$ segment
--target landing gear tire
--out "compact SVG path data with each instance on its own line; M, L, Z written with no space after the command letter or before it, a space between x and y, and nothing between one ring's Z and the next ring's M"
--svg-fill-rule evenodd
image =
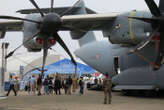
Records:
M144 91L144 96L147 97L154 97L158 96L158 92L154 91L155 90L151 90L149 91Z
M131 91L129 90L123 90L121 91L122 95L128 96L131 95Z

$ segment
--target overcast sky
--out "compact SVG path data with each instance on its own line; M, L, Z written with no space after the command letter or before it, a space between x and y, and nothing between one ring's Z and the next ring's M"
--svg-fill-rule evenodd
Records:
M144 0L84 0L87 7L88 7L93 10L94 10L99 13L105 13L118 12L122 12L134 10L134 9L139 10L148 10ZM30 8L34 8L34 6L28 1L30 0L1 0L0 3L0 15L10 15L24 17L24 15L21 15L17 13L15 13L17 10ZM5 41L10 43L9 50L13 50L14 48L22 43L23 36L22 32L10 32L6 33L6 36L4 40L0 40L0 45L1 47L1 43ZM72 52L79 47L77 41L72 41L68 32L60 32L60 34L65 42L68 46ZM54 5L55 7L66 6L70 6L74 4L77 0L56 0ZM35 0L38 4L40 8L49 7L50 7L50 0ZM57 51L64 55L66 55L66 54L62 48L61 48L58 44L53 47ZM96 36L98 40L103 40L102 33L100 32L96 32ZM22 52L26 52L26 49L22 47L19 51L16 52L16 54L18 54ZM154 0L157 2L158 4L158 0Z

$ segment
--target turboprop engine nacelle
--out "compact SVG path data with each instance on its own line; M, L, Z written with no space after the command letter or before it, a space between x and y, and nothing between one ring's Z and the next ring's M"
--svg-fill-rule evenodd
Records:
M151 33L152 33L152 27L150 23L148 23L138 20L130 18L131 17L135 17L135 16L143 18L142 17L152 18L152 15L147 13L148 12L140 11L131 11L133 12L124 13L118 16L115 20L111 25L112 25L109 29L103 30L103 35L109 38L110 42L112 42L114 44L138 44L144 41L149 38Z
M24 45L28 50L28 51L32 52L36 52L41 51L41 50L43 47L44 41L45 43L45 38L49 38L47 39L48 41L48 47L50 47L56 44L56 40L52 37L45 34L46 35L42 34L42 35L40 34L38 35L28 42L26 43L24 43ZM24 24L24 32L23 30L24 37L23 42L25 42L31 37L38 32L38 27L41 25L38 25L38 24L25 21ZM32 14L34 15L29 15L25 18L30 19L36 21L42 21L42 19L40 15L38 14Z

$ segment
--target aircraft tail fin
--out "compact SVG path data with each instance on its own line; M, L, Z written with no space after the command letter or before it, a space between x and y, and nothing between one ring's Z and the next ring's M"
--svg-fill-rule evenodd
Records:
M159 8L162 13L164 13L164 0L160 0L159 3Z
M78 30L73 30L70 32L72 39L78 40L80 47L91 42L95 41L96 39L94 33L91 31L86 32L82 31L79 29L80 30L76 29ZM90 14L97 13L85 7L85 4L83 0L79 0L76 5L78 8L79 6L79 10L73 13L76 14Z
M83 0L80 0L74 4L73 9L72 7L57 7L53 8L53 12L54 12L60 15L61 14L65 11L68 10L70 11L65 15L72 15L81 14L77 12L82 9L80 8L84 6L84 4ZM19 10L16 12L23 14L24 14L39 13L37 9L21 9L23 10ZM96 12L86 7L85 7L87 14L96 14ZM50 12L50 8L41 8L40 10L44 13L49 13ZM70 9L71 8L71 11Z
M26 14L37 13L39 12L35 9L24 9L16 11L21 14ZM60 15L61 13L69 9L71 7L57 7L52 9L55 11L52 11ZM74 15L75 13L73 12L77 12L80 8L81 7L74 7L70 12L65 15ZM86 10L88 14L95 14L97 13L92 10L86 7ZM41 8L41 11L44 13L49 13L50 9L51 8Z
M84 35L78 40L80 47L82 47L82 46L91 42L96 41L96 38L93 32L91 31L90 31Z

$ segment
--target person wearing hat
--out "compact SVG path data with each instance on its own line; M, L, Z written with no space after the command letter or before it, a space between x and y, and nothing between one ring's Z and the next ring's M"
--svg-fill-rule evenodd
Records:
M112 83L110 78L107 72L105 75L105 77L103 81L104 93L104 104L107 104L107 100L108 100L108 104L111 104L111 97L112 99L111 91Z

